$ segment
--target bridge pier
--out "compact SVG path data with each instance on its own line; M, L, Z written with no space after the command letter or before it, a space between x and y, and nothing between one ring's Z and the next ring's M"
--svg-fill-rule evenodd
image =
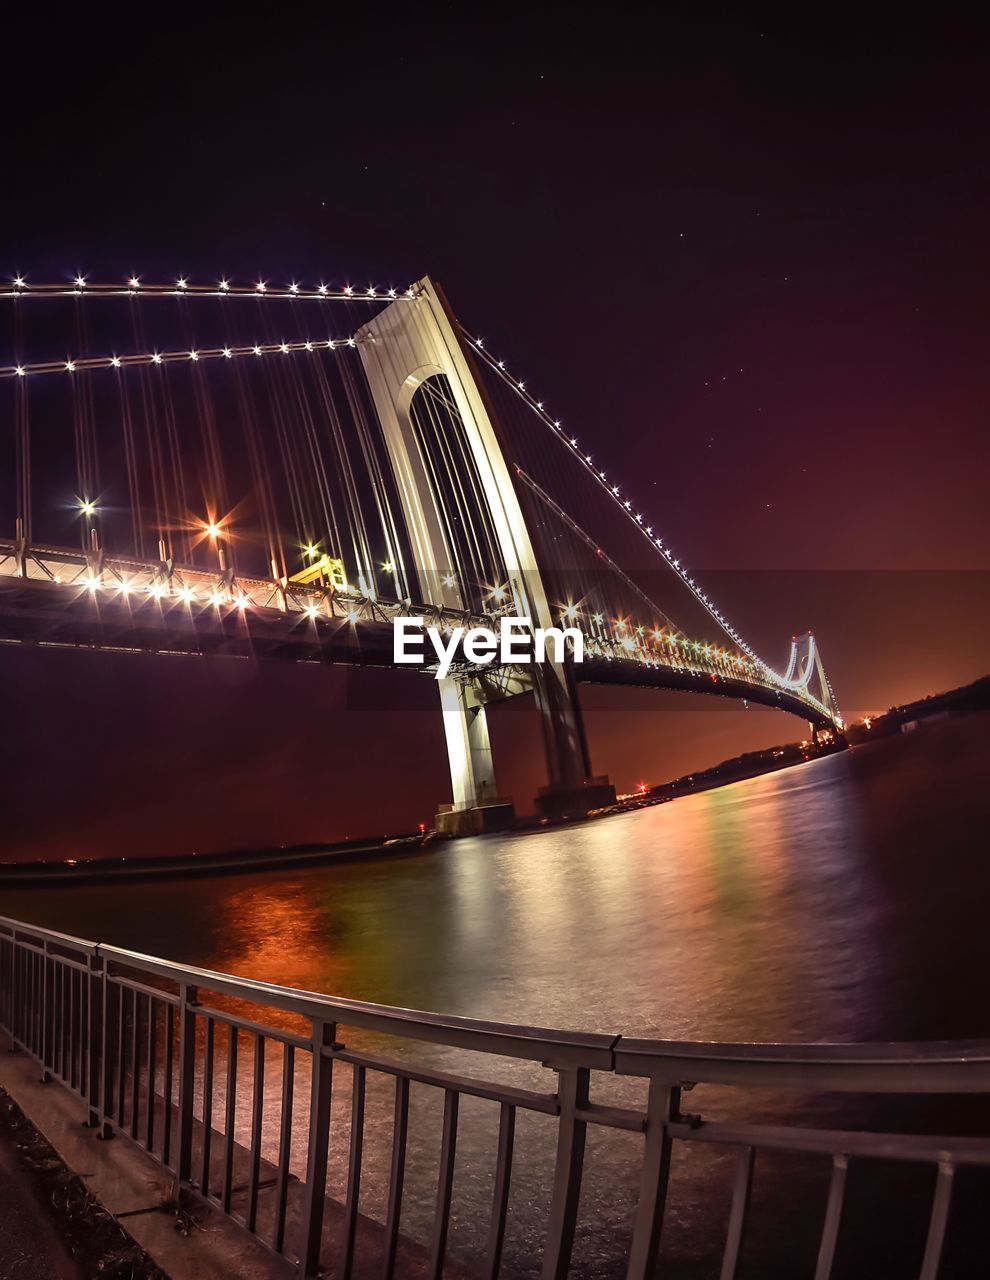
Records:
M449 678L438 681L453 795L453 804L441 807L435 818L436 830L454 836L473 835L510 829L515 823L515 810L511 800L498 796L485 706L480 690L473 682Z
M617 793L606 776L593 776L585 730L571 664L547 664L534 670L534 685L543 734L549 784L539 790L535 801L538 814L549 819L583 816L591 810L615 803Z
M816 754L826 754L847 749L849 744L845 734L835 725L824 725L811 722L810 727L812 744Z

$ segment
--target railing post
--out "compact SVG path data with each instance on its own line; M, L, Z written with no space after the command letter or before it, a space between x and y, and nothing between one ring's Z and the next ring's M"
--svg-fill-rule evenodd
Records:
M113 1125L112 1121L115 1093L114 1087L113 1066L115 1060L114 1049L117 1032L118 1017L114 1007L110 979L109 964L103 959L101 979L101 1001L103 1014L101 1036L100 1107L101 1112L99 1137L108 1141L113 1135Z
M314 1019L312 1025L312 1069L305 1197L302 1234L298 1273L300 1280L309 1280L319 1273L327 1172L333 1060L328 1052L335 1040L336 1024Z
M650 1280L655 1269L663 1223L671 1159L671 1141L667 1126L679 1112L681 1089L655 1077L650 1079L644 1151L639 1194L626 1280Z
M577 1111L588 1106L590 1070L584 1067L558 1069L558 1094L560 1105L555 1175L542 1273L542 1280L565 1280L569 1270L582 1178L587 1122L578 1118Z
M100 1122L101 1086L101 1059L103 1040L103 1027L105 1019L103 1004L105 989L102 976L104 962L97 953L89 958L87 1014L86 1061L85 1085L89 1106L87 1124L92 1128L98 1127Z
M53 979L53 966L49 962L47 942L41 957L41 1022L40 1049L42 1073L41 1082L46 1084L50 1082L49 1059L52 1041L51 1018L51 999L50 992Z
M194 985L183 983L179 987L180 1003L179 1012L180 1016L178 1128L176 1171L176 1199L183 1183L188 1183L191 1179L193 1112L195 1077L196 1021L195 1009L198 992ZM135 1019L138 1012L135 1005Z

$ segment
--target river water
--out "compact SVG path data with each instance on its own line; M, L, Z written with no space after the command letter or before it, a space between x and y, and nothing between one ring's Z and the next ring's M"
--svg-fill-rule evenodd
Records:
M89 938L278 983L410 1007L544 1026L681 1039L766 1040L921 1039L990 1036L990 981L985 922L990 876L987 716L977 716L615 818L527 834L460 841L413 854L301 870L151 883L8 892L0 896L2 913ZM585 1204L595 1208L579 1237L575 1268L586 1275L613 1275L613 1233L624 1231L634 1191L635 1138L592 1140ZM510 1274L530 1274L548 1187L538 1119L519 1142L532 1157L515 1193L507 1259ZM491 1184L487 1133L460 1148L452 1248L469 1262L478 1250L470 1220ZM684 1184L688 1203L673 1234L673 1274L708 1275L710 1266L686 1236L704 1232L702 1202L723 1196L718 1162L703 1171L700 1162ZM421 1235L429 1226L428 1168L417 1209L415 1177L405 1229ZM433 1150L435 1112L427 1107L412 1149ZM371 1174L366 1208L372 1214L385 1182ZM774 1249L754 1246L754 1266L770 1266ZM431 1064L452 1066L454 1057L434 1049ZM539 1068L524 1068L515 1079L532 1085Z

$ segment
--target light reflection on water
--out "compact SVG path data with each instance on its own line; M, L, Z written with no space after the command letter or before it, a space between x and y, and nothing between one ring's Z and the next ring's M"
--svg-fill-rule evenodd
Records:
M914 741L897 740L628 815L526 835L460 841L420 854L296 871L4 895L3 913L148 953L310 990L486 1019L675 1039L804 1040L960 1037L990 1034L990 975L982 957L981 907L990 879L984 847L983 716ZM588 1275L614 1275L615 1238L625 1232L635 1187L635 1138L594 1134L585 1201L597 1209L577 1245L578 1271ZM464 1105L451 1247L470 1261L480 1243L471 1223L490 1194L496 1118L492 1105ZM535 1266L550 1181L543 1119L521 1126L508 1260L511 1274L527 1275ZM423 1096L416 1105L410 1141L410 1209L402 1228L424 1236L431 1222L441 1099ZM381 1090L371 1095L365 1211L380 1214L386 1185L390 1098ZM721 1195L699 1156L687 1168L685 1223L697 1225L701 1202ZM417 1061L482 1075L484 1068L454 1050L416 1049ZM512 1064L494 1074L505 1081L549 1090L553 1081L537 1066ZM347 1120L336 1133L330 1190L342 1191ZM631 1103L642 1095L636 1084L611 1080L602 1085L610 1100ZM339 1077L340 1115L348 1113L348 1072ZM270 1126L277 1140L277 1090L272 1090ZM300 1131L294 1165L301 1174L305 1145Z

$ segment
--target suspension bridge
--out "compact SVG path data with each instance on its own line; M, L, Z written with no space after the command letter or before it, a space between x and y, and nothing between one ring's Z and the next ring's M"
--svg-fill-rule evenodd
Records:
M15 459L14 477L0 501L0 641L48 646L391 666L394 618L417 615L447 633L513 616L581 631L586 658L578 665L566 654L540 665L477 665L461 654L439 686L453 797L437 817L441 828L457 834L506 826L514 811L497 786L485 708L501 699L532 693L540 713L548 776L536 804L548 816L588 812L615 799L608 778L593 773L577 692L579 683L631 685L734 698L787 711L809 722L814 740L842 741L843 722L813 634L793 639L782 671L758 655L587 438L570 432L533 390L459 323L440 287L426 277L405 290L220 281L98 283L80 275L66 284L43 284L19 277L0 287L8 360L0 366L0 449Z

